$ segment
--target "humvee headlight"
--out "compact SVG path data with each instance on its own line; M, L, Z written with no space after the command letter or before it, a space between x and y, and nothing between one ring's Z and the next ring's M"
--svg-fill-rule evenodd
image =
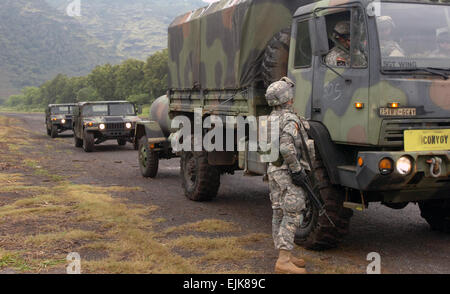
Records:
M131 129L132 128L132 124L129 122L127 123L125 124L127 125L125 125L127 129Z
M104 130L106 128L105 124L99 124L99 128L100 130Z
M64 120L63 118L61 121L62 124L65 124L66 122L65 118Z
M397 171L402 175L407 175L411 173L412 169L412 162L410 158L406 156L404 156L397 160L396 167Z

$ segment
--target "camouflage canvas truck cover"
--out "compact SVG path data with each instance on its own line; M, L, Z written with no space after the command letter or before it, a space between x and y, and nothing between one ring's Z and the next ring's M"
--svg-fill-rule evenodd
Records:
M58 134L68 130L72 130L72 123L73 109L76 104L72 103L66 104L52 104L48 105L45 111L45 122L47 133L47 135L53 138L57 138Z
M170 80L168 94L165 99L170 117L187 116L194 122L196 109L200 109L200 116L204 119L212 115L242 117L269 115L270 110L265 101L264 96L267 85L287 74L296 83L294 108L298 114L308 118L310 125L309 135L315 141L314 170L311 176L317 180L321 197L332 223L311 204L296 237L298 243L310 249L323 249L336 246L347 232L353 209L365 210L370 202L380 202L393 209L400 209L411 203L419 204L421 214L434 230L450 231L450 80L450 53L447 46L450 26L450 9L447 3L391 1L373 2L364 0L352 1L339 0L314 2L292 1L221 1L207 7L178 17L169 28L169 60ZM195 201L209 200L216 196L220 183L220 175L242 169L247 174L264 174L267 166L256 152L245 151L241 152L181 152L181 174L185 195ZM345 33L340 29L347 26Z

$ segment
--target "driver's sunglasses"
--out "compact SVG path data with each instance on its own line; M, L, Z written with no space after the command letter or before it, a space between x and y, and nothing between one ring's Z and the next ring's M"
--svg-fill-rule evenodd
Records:
M350 39L350 34L341 34L335 30L334 29L334 33L339 37L345 39Z

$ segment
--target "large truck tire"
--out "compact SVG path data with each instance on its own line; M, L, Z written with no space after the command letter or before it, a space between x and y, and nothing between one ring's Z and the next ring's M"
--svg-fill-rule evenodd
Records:
M150 150L148 144L148 140L146 136L143 136L139 141L139 164L141 173L143 177L150 178L155 178L157 174L159 166L159 156L157 152Z
M290 42L291 36L291 28L286 28L276 34L268 44L263 57L262 66L262 76L265 86L268 87L272 83L278 81L283 77L287 76L289 53Z
M181 166L181 171L182 185L185 192L185 196L189 199L195 201L209 201L215 198L217 195L220 184L220 173L217 168L208 164L207 153L205 152L182 152L180 164Z
M74 138L74 144L76 148L80 148L83 147L83 140L78 138L75 133L75 131L73 136Z
M421 211L421 216L427 221L430 226L432 230L446 233L450 233L450 199L439 199L437 200L431 200L419 202L419 207Z
M320 189L320 195L325 204L325 208L328 215L331 219L335 226L334 227L325 215L319 215L318 209L307 199L306 203L307 209L303 222L296 233L295 240L296 244L311 250L324 250L334 248L341 242L344 236L348 234L350 219L353 214L353 210L343 207L345 197L343 188L338 187L331 184L326 168L318 153L313 164L315 167L315 178Z
M94 134L91 132L89 132L85 131L84 134L83 143L83 147L84 151L89 153L94 151L94 139L95 141Z

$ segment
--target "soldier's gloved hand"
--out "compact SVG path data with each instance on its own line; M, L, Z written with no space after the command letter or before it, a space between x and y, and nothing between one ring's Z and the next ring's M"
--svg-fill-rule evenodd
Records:
M306 183L308 182L308 177L303 168L302 170L298 172L292 173L291 174L292 181L294 185L301 187Z

